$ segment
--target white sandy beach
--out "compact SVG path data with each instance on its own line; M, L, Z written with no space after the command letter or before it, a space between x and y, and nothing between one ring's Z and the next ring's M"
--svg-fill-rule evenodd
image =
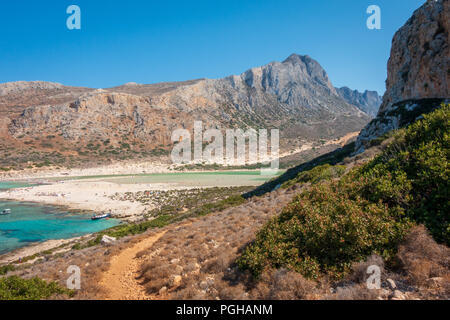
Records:
M18 171L0 172L0 181L21 180L45 178L70 177L88 176L107 175L138 174L162 173L173 172L174 167L168 164L145 161L141 162L131 161L123 161L112 164L91 167L89 168L76 168L70 169L50 167L44 168L40 168L26 169Z
M120 184L94 180L82 180L56 182L46 185L8 190L0 193L0 199L28 202L35 202L66 207L77 210L88 210L96 212L107 212L111 211L114 217L131 221L136 220L148 211L154 208L137 202L113 200L110 197L117 193L122 194L126 192L136 192L150 190L168 190L174 187L170 184Z

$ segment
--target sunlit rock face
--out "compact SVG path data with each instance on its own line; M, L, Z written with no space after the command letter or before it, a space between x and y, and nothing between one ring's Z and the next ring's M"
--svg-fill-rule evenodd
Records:
M398 30L393 39L391 53L388 65L388 75L386 83L386 91L378 115L361 133L357 141L356 149L362 151L367 142L393 129L397 129L403 121L404 111L411 111L418 112L423 109L424 111L433 109L429 104L433 104L437 107L444 101L450 97L449 91L450 65L449 38L450 10L450 0L429 0L413 14L403 27Z

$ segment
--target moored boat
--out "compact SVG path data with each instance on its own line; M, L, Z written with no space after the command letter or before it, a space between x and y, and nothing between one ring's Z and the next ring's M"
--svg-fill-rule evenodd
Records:
M106 219L111 217L111 214L110 213L106 213L104 214L91 216L93 217L90 219L94 220L97 220Z
M5 209L1 211L0 214L1 215L6 215L11 214L11 209Z

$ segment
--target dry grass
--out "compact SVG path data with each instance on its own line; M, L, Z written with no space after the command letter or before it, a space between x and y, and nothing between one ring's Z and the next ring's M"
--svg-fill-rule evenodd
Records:
M119 252L131 244L134 239L128 238L119 240L115 246L97 246L88 248L81 250L71 250L62 254L49 255L44 258L37 261L30 266L28 265L19 266L17 270L7 275L17 275L26 278L31 278L36 276L49 281L55 281L66 287L66 282L70 274L66 273L69 266L78 266L81 271L81 290L77 291L74 299L96 299L101 298L104 294L103 290L98 284L102 273L108 269L110 257Z
M429 286L430 282L429 279L438 277L447 279L447 287L450 276L450 248L436 243L429 234L424 226L418 226L412 230L403 243L399 248L398 257L402 267L406 273L406 275L411 284L419 286Z
M413 228L400 247L395 263L386 265L381 257L372 254L365 262L354 263L352 274L338 283L334 283L325 277L316 282L306 280L299 274L285 269L273 270L266 270L257 281L237 268L235 261L245 246L253 240L256 232L269 219L275 215L288 203L298 190L291 188L270 193L260 197L252 198L242 205L199 218L192 218L163 229L168 231L151 248L138 253L138 257L143 261L138 282L143 284L148 293L155 299L259 299L272 300L311 299L358 300L389 299L394 291L386 292L388 288L387 279L394 279L399 289L406 293L408 299L450 299L450 248L436 244L423 226ZM113 246L97 246L80 250L73 250L60 255L50 256L28 268L15 271L14 273L26 277L38 276L47 280L54 280L64 285L68 276L66 272L69 265L78 265L82 271L82 289L74 299L100 299L106 294L98 284L102 273L108 269L110 257L161 230L153 230L139 236L127 237L120 240ZM382 270L382 290L370 290L366 288L367 268L371 265L378 265Z
M253 298L265 300L291 300L314 299L317 292L317 283L303 278L300 274L284 269L280 269L278 270L273 270L267 271L263 274L254 291L253 292Z
M279 190L262 197L256 197L249 200L243 205L212 214L203 218L193 219L190 224L178 227L172 227L151 249L153 254L148 254L148 258L141 271L148 292L154 294L156 298L197 299L247 299L261 294L256 288L252 288L247 275L240 273L234 263L243 248L254 239L255 232L271 217L279 213L280 208L289 202L294 194L292 190ZM267 285L273 287L275 282L271 282ZM272 289L272 294L275 299L276 295Z

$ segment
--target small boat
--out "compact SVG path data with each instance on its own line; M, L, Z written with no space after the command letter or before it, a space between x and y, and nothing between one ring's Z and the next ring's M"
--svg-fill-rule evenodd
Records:
M104 213L106 214L96 215L92 216L91 220L97 220L106 219L111 217L111 214L109 213Z
M5 209L1 211L0 214L1 215L6 215L11 214L11 209Z

